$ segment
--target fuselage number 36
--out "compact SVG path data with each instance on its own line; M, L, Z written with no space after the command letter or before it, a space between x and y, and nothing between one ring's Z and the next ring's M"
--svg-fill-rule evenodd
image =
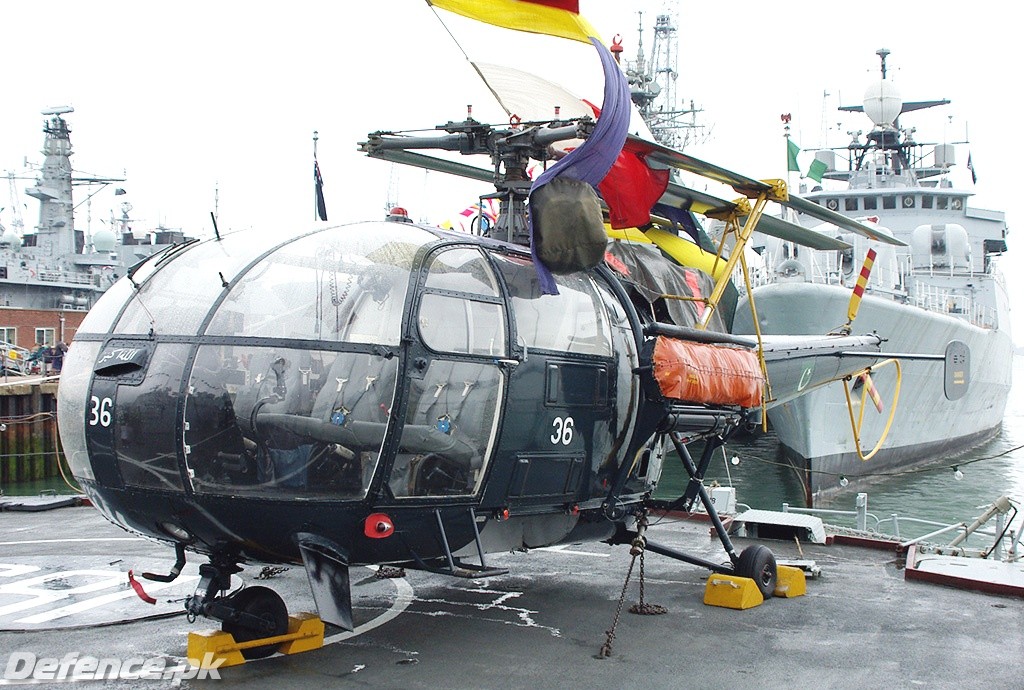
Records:
M569 445L572 440L574 432L574 421L572 417L556 417L553 421L553 432L549 440L554 444Z

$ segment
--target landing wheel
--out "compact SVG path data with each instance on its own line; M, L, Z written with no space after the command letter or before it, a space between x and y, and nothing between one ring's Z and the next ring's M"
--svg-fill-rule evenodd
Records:
M773 595L777 580L777 570L775 558L770 549L762 545L752 545L743 550L740 555L735 570L737 575L753 579L756 583L762 595L766 599Z
M243 642L285 634L288 629L288 618L286 605L281 597L272 589L261 586L253 586L242 589L224 602L238 613L251 615L261 619L267 623L266 627L254 625L244 619L232 621L226 620L222 623L222 630L231 634L236 642ZM279 649L278 643L240 650L245 659L256 659L270 656Z

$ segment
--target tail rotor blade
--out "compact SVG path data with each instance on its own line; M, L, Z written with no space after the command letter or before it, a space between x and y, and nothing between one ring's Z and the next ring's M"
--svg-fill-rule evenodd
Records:
M881 414L884 410L884 404L879 393L872 380L870 374L866 372L859 377L863 384L868 395L871 399L877 411Z

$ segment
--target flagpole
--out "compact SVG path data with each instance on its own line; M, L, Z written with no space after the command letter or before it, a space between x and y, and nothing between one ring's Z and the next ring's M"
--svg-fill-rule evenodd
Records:
M317 165L317 154L318 130L313 130L313 150L314 164L315 170ZM316 181L314 178L314 219L315 221L319 219L318 208L318 193L316 187Z

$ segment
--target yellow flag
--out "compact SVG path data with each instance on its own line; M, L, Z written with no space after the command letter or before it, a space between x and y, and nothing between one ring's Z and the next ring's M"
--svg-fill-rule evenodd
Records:
M479 21L501 27L521 31L556 36L590 44L590 37L600 38L596 30L578 12L578 0L427 0L428 4Z

